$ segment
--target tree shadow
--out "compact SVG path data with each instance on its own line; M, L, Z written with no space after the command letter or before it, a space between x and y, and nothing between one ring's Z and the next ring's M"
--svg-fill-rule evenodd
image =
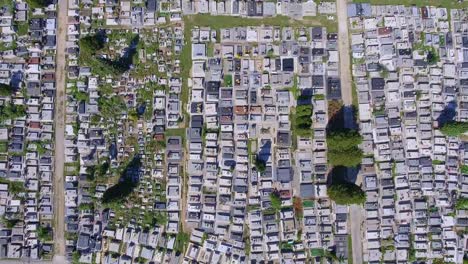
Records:
M329 118L327 126L327 133L328 133L346 130L358 130L358 125L356 121L356 117L357 109L353 106L347 106L343 105L340 101L335 100L331 100L329 103L328 110Z
M451 101L446 105L437 119L439 127L441 127L447 123L453 121L456 116L456 112L457 104L455 101Z
M119 202L124 202L125 198L129 196L133 192L134 188L138 185L139 179L139 172L141 165L141 161L139 156L135 156L126 166L121 173L120 176L119 182L105 191L103 195L102 201L105 205L105 203Z
M260 150L257 156L257 158L265 163L267 162L271 155L271 148L272 144L271 140L266 140L266 141L260 148ZM263 139L262 142L264 141Z
M355 184L360 168L360 164L359 166L355 167L336 166L329 172L327 182L328 185L334 184L338 184L349 183Z

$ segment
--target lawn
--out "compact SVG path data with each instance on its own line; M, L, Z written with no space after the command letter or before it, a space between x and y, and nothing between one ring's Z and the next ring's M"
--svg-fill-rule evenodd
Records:
M165 132L165 137L175 136L179 136L183 138L181 139L184 141L186 137L186 129L184 128L179 128L175 129L167 129Z
M432 6L450 8L467 8L468 6L468 2L465 1L460 3L456 0L355 0L352 2L359 3L370 3L374 5L401 5L410 6L414 5L419 6Z

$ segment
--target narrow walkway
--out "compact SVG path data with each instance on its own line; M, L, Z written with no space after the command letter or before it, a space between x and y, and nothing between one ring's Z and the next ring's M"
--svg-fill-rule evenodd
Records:
M65 156L64 152L65 122L66 106L65 108L66 93L65 89L66 79L66 47L68 0L59 0L58 5L58 17L57 21L58 25L57 36L56 63L56 91L55 114L55 161L54 184L54 213L55 219L54 231L55 253L52 263L66 263L65 252L65 232L64 175L64 168Z

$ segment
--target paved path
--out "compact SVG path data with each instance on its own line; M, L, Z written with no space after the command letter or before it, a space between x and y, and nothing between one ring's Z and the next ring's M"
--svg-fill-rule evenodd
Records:
M351 64L350 57L351 53L350 49L348 25L347 8L347 0L337 0L337 10L338 32L338 45L340 57L340 74L342 99L345 106L345 111L344 115L345 121L345 126L352 129L354 125L353 117L353 113L350 107L353 103L352 94L352 87ZM352 239L353 263L363 263L362 252L362 234L361 229L363 218L363 211L361 206L355 205L351 205L349 209L349 231L350 229ZM359 175L356 184L359 185L360 177Z
M65 257L65 242L64 187L64 160L65 156L64 152L65 120L65 111L66 113L65 102L66 97L65 94L66 72L66 56L65 52L66 47L67 19L68 4L67 0L59 0L58 5L58 23L57 40L56 63L56 93L55 116L55 162L54 185L54 202L55 224L54 240L55 244L55 256L53 262L56 263L66 263Z

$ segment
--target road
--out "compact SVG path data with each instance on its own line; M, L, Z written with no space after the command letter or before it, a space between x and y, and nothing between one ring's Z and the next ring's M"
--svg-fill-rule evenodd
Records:
M351 63L350 56L351 54L350 49L347 12L347 0L337 0L337 10L338 32L338 45L340 57L340 68L341 90L343 103L345 107L344 110L345 127L350 128L354 128L353 112L351 107L353 102L352 93L353 86L352 86ZM351 205L349 209L349 229L351 233L352 241L353 263L363 263L362 236L361 228L363 219L363 210L361 206L355 205ZM361 179L359 174L356 183L358 186Z
M66 263L65 254L65 226L64 181L64 160L65 156L64 152L65 122L65 116L66 110L65 106L66 98L65 94L66 80L66 46L68 1L66 0L59 0L58 5L58 24L57 39L56 62L56 92L55 115L55 161L54 184L54 196L55 230L54 234L55 252L53 263Z

